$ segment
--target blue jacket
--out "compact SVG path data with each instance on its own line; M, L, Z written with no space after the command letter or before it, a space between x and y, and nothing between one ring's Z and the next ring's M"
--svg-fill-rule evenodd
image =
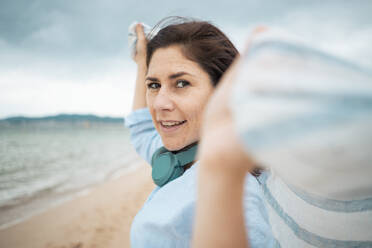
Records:
M195 208L197 184L198 162L197 162L180 177L170 182L162 187L156 187L150 195L142 208L136 216L132 224L130 237L131 239L131 247L135 248L156 247L162 248L189 247L191 239ZM251 247L271 247L273 243L272 233L263 199L262 190L256 178L248 174L246 178L244 202L246 230L249 234ZM139 155L150 163L153 153L162 146L162 141L153 124L149 111L146 107L145 109L136 110L126 117L126 126L130 129L131 141Z

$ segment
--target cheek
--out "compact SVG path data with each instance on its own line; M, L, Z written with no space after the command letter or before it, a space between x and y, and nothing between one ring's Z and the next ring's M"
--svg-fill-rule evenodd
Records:
M190 107L187 112L188 112L188 116L187 116L190 122L190 127L191 131L195 134L194 136L199 134L199 133L201 126L203 114L203 112L208 100L208 96L202 96L204 97L200 97L198 101L196 100L195 99L192 103L192 105L189 105Z
M156 119L156 115L155 110L153 106L153 100L154 98L150 96L152 95L146 94L146 103L150 113L152 117L153 122L156 128L158 128L157 125Z
M151 114L153 114L154 109L153 106L154 98L151 94L147 93L146 94L146 102L147 106L149 109Z
M149 94L148 90L146 90L146 94L145 94L147 106L149 107L151 102L151 98Z
M190 114L190 119L192 122L194 126L200 126L202 115L202 106L198 105L193 109L192 114Z

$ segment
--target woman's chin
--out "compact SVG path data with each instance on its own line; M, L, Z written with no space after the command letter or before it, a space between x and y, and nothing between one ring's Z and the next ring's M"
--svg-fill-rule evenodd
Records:
M177 141L175 142L171 140L168 140L162 139L164 147L168 150L171 151L177 151L182 149L188 145L192 143L183 142L181 144L178 140L178 143Z
M180 150L186 146L187 145L172 144L168 144L164 143L164 146L167 150L172 151L176 151Z

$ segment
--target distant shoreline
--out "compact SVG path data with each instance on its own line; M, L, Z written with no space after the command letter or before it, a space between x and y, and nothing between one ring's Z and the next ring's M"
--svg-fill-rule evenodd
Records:
M94 123L123 124L124 122L124 118L114 117L107 117L109 116L102 117L95 115L89 114L85 115L77 114L60 114L56 115L39 117L32 117L20 116L8 117L0 120L0 125L14 125L36 123Z

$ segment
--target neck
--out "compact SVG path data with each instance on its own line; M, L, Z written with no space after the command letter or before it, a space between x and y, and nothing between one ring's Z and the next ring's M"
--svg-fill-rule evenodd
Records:
M192 147L193 146L198 144L198 140L197 142L192 143L184 147L179 150L175 151L170 151L175 154L176 154L180 152L184 151Z
M196 161L194 161L184 166L184 170L186 171L187 170L192 166L194 165Z

